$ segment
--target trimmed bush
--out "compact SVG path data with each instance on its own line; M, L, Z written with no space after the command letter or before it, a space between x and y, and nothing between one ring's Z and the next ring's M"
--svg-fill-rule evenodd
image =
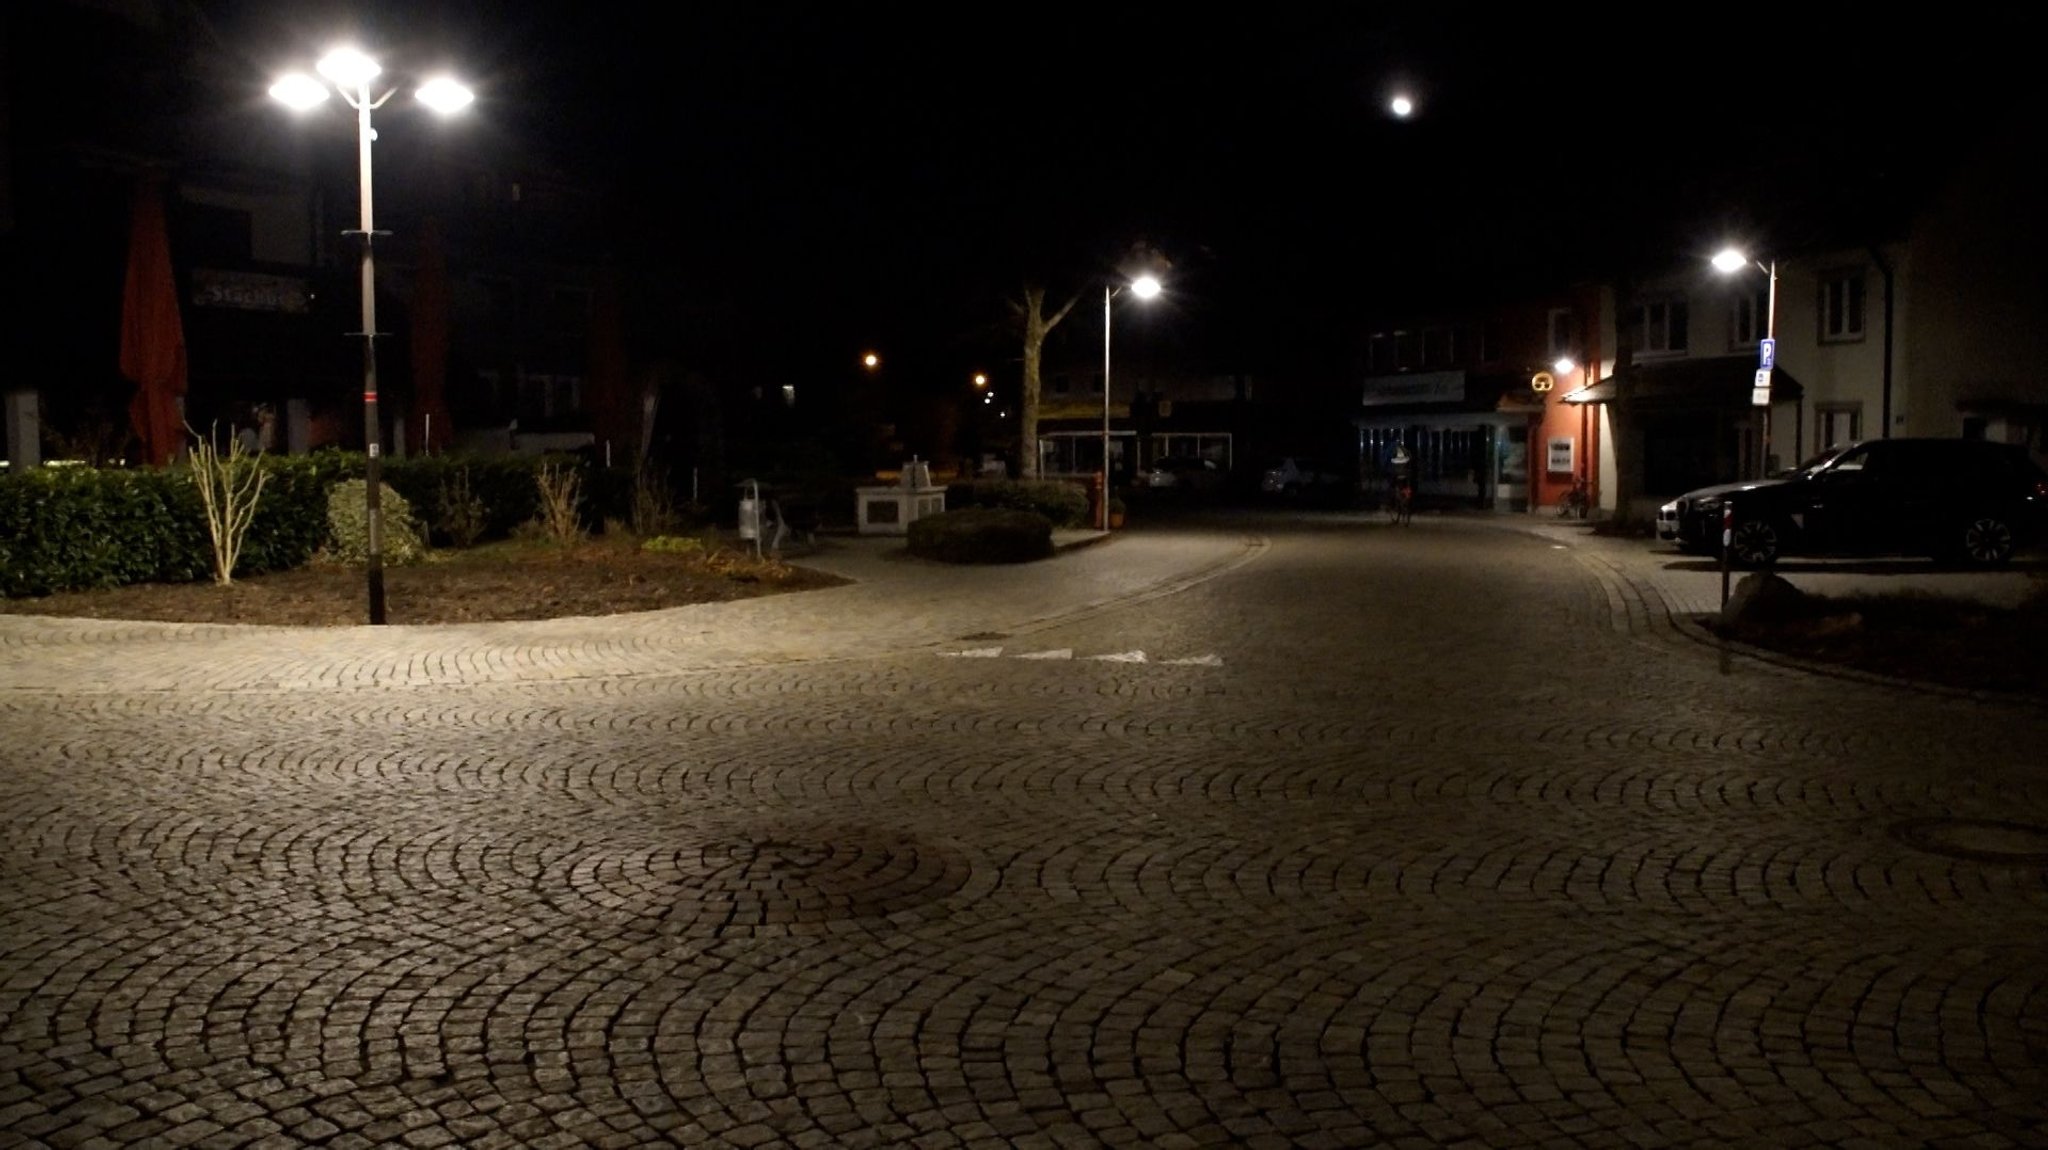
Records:
M973 564L1023 563L1050 557L1054 552L1051 521L1039 512L1012 509L971 507L916 519L909 524L907 540L911 555L950 563Z
M947 491L947 507L952 508L998 508L1028 511L1043 515L1053 526L1064 527L1086 526L1088 498L1086 490L1078 484L1056 480L975 480L951 484Z
M209 550L198 496L184 471L177 469L99 469L64 467L29 469L0 477L0 589L9 597L44 595L55 591L115 586L141 582L181 582L210 577Z
M367 483L359 478L336 483L329 494L327 516L331 532L329 558L339 563L358 564L366 562L368 551ZM384 566L401 566L420 561L427 552L421 530L408 501L388 484L380 484L380 507L383 522L381 561Z

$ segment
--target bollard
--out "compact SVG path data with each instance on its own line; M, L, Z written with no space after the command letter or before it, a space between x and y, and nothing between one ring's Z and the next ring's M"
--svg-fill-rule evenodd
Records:
M1732 534L1733 516L1732 505L1724 505L1722 520L1721 547L1721 607L1725 610L1730 594L1730 571L1732 547Z

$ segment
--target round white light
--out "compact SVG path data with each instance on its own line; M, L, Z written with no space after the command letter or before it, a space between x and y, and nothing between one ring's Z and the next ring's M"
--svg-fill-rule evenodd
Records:
M328 87L306 73L292 73L281 78L272 85L269 91L271 97L295 109L307 109L322 103L329 95Z
M1576 363L1569 357L1560 357L1553 366L1553 370L1559 375L1569 374L1576 370Z
M375 61L356 49L344 47L333 50L320 60L316 66L319 73L335 83L347 87L361 87L380 74L381 69Z
M437 77L422 85L416 92L416 98L434 111L446 114L461 111L475 101L475 95L469 88L448 77Z
M1745 254L1733 248L1728 248L1718 253L1712 257L1712 266L1721 272L1728 273L1740 270L1748 265L1748 259Z
M1405 96L1395 96L1390 102L1390 110L1396 117L1406 118L1414 112L1414 105L1411 99Z
M1162 290L1162 285L1157 278L1148 274L1140 276L1131 283L1131 289L1134 294L1141 299L1148 299L1158 296Z

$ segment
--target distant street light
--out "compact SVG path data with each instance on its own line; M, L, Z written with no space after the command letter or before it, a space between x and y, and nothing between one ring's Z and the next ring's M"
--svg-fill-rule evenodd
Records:
M1100 499L1099 520L1100 530L1109 530L1110 432L1110 403L1112 300L1127 287L1139 300L1149 300L1161 293L1162 285L1156 277L1148 274L1139 276L1126 285L1105 285L1104 306L1104 359L1102 449L1103 488Z
M360 280L363 359L363 393L366 448L367 575L369 624L382 625L386 620L382 552L381 479L381 428L378 410L375 301L374 228L372 184L372 143L376 137L370 114L389 99L395 88L372 100L369 84L382 72L375 60L352 48L338 48L319 60L316 69L357 113L358 137L360 229L353 233L361 238ZM284 75L269 90L271 96L295 110L307 110L323 102L330 93L328 84L303 72ZM461 110L474 101L473 92L453 80L443 77L432 79L416 91L416 98L431 109L446 114Z
M1768 275L1767 316L1766 336L1759 346L1759 366L1752 399L1762 408L1761 445L1758 464L1760 477L1768 478L1770 474L1771 422L1771 377L1774 370L1776 349L1775 332L1775 315L1778 278L1774 259L1767 264L1751 259L1746 253L1731 247L1721 251L1712 258L1712 265L1723 274L1732 274L1752 266Z
M880 363L880 358L876 353L870 352L861 357L863 366L872 371L878 368Z
M1397 95L1390 100L1389 109L1395 117L1405 119L1412 115L1414 111L1414 103L1410 98L1404 95Z

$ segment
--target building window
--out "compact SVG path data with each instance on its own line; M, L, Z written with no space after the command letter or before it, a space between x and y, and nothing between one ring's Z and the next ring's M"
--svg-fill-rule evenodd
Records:
M1395 342L1392 333L1377 333L1370 337L1368 343L1368 373L1373 374L1387 374L1396 370Z
M1455 350L1452 329L1441 327L1430 327L1422 331L1421 367L1441 369L1448 367L1454 362Z
M1865 292L1863 274L1861 269L1822 279L1820 290L1820 339L1824 342L1852 342L1862 340L1864 333Z
M1398 371L1414 369L1419 363L1420 358L1419 333L1410 331L1397 331L1393 333L1394 351L1394 369Z
M1654 300L1641 303L1636 310L1636 351L1647 355L1684 353L1688 347L1688 304L1682 300Z
M1564 308L1552 308L1548 314L1547 358L1553 361L1568 356L1577 355L1572 310Z
M1862 439L1860 403L1817 403L1815 415L1815 448L1816 452Z
M1730 332L1730 348L1735 349L1757 346L1768 333L1768 287L1752 293L1739 294L1732 302Z

